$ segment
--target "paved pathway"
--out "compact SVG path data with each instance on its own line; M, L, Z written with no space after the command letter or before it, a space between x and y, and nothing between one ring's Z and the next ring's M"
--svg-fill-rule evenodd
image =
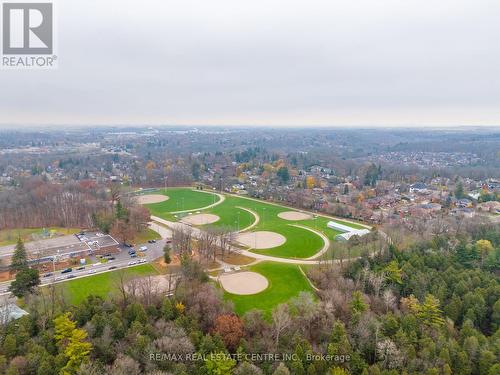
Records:
M254 216L255 219L253 223L245 228L241 229L238 233L247 231L251 229L257 225L260 221L260 218L258 214L252 210L249 209L244 207L238 206L235 207L241 209L250 213Z

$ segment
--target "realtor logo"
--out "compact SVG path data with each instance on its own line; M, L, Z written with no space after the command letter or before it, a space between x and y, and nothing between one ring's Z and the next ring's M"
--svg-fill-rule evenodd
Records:
M54 11L52 2L21 3L13 2L4 2L1 7L2 13L1 19L2 23L1 29L2 35L1 39L2 43L2 61L1 68L7 69L18 68L16 69L37 68L48 69L57 67L57 57L54 53L55 48L54 37Z
M53 11L51 3L3 3L3 55L27 55L45 55L53 53Z

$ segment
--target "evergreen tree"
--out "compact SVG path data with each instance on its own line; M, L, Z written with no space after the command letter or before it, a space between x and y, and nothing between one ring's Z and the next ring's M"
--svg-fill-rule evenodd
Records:
M165 244L165 245L163 249L164 255L164 260L166 264L170 264L171 262L171 258L170 254L171 250L169 243Z
M24 269L28 268L27 254L26 251L24 244L21 238L19 237L16 245L14 253L12 257L11 264L11 266L10 266L12 270L18 272Z
M21 297L28 293L31 293L34 289L34 288L40 284L39 272L35 269L25 268L16 273L16 277L14 281L10 284L9 290L17 297Z
M461 182L458 182L456 185L454 193L456 199L460 199L464 198L465 195L463 185Z

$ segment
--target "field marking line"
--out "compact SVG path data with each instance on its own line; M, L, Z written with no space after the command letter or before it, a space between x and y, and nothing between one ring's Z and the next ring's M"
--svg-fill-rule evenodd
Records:
M218 201L214 203L204 207L186 210L175 211L173 212L168 212L171 214L175 214L191 212L198 211L206 210L214 207L224 202L225 200L225 196L219 193L212 192L200 190L194 190L194 189L191 191L202 193L213 194L219 197Z

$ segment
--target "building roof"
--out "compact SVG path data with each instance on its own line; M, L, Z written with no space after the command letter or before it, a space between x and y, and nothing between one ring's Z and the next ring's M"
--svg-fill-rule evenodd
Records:
M370 233L371 232L367 229L360 229L362 230L357 230L340 234L335 237L338 240L344 240L348 241L351 237L355 236L359 236L360 237Z
M30 314L28 312L22 309L13 303L6 303L8 304L1 305L0 308L0 323L2 324L6 324L13 320L17 320L23 316Z

